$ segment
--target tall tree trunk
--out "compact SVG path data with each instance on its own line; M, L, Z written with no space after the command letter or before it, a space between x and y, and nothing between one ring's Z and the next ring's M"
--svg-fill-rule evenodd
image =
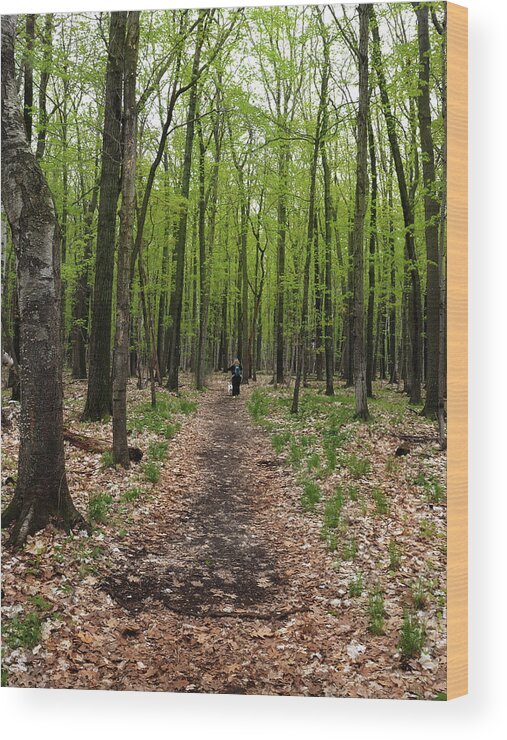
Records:
M412 328L411 345L411 358L410 399L412 403L421 403L421 354L422 320L421 291L413 231L414 221L403 163L396 130L396 122L392 112L383 64L379 31L374 10L372 9L373 63L378 81L382 106L392 155L397 176L405 228L405 245L410 285L410 311Z
M417 103L422 155L422 163L424 190L425 231L427 266L426 288L427 306L426 334L427 346L426 398L423 414L430 418L436 418L438 409L439 330L439 257L438 238L439 216L440 207L436 188L433 138L431 128L430 87L430 62L429 13L428 6L423 3L414 4L417 19L419 60L419 93L417 97Z
M367 395L372 398L373 394L372 384L374 373L374 333L373 329L374 323L375 289L375 257L377 234L377 194L378 190L377 177L377 172L374 137L371 122L369 122L368 129L368 144L370 160L371 180L370 221L369 251L368 270L368 293L366 359L366 375Z
M324 230L325 252L325 278L324 301L324 342L326 385L325 395L330 396L334 395L333 377L334 373L334 326L332 292L332 227L333 211L331 199L331 176L326 147L326 140L328 125L328 82L330 71L330 60L329 41L326 33L324 24L322 24L322 32L324 48L324 68L323 72L325 85L323 96L323 133L320 143L320 150L323 174L324 194Z
M137 144L137 121L136 86L140 11L130 11L127 18L124 55L124 130L121 191L122 196L118 250L116 297L116 327L114 348L112 394L113 416L112 424L113 434L113 462L127 468L130 464L127 437L127 383L129 375L129 334L130 312L130 260L133 244L135 209L135 187Z
M84 241L83 264L79 269L74 295L73 312L73 322L71 334L72 354L72 378L77 379L83 379L87 378L86 348L88 337L88 325L90 290L88 283L88 262L92 253L93 235L92 231L93 217L97 206L98 194L98 188L94 187L92 198L85 213L84 224Z
M358 53L359 75L359 97L357 123L357 159L354 226L353 235L354 293L353 311L354 315L354 340L353 345L354 357L355 413L357 417L367 421L369 417L366 384L366 373L364 331L364 225L366 209L366 194L368 186L367 159L368 148L367 133L368 105L368 28L371 6L363 4L358 6L359 16L359 46Z
M82 419L99 420L110 414L112 410L111 383L111 365L112 297L116 231L117 206L120 189L123 57L127 16L127 12L111 12L109 31L109 45L106 78L105 105L101 169L94 284L89 355L89 377L86 402Z
M53 198L36 158L31 152L18 102L15 77L14 46L17 16L3 16L2 21L2 81L1 86L2 120L1 160L2 164L2 200L11 229L17 261L18 284L22 342L20 443L17 484L13 498L2 515L2 526L14 525L10 540L14 546L20 546L28 536L42 528L52 520L67 530L76 525L84 525L84 520L74 506L67 486L63 438L62 346L61 341L59 228Z
M276 363L275 374L276 383L283 383L284 379L284 308L285 286L285 263L287 220L287 190L288 170L290 158L290 152L286 143L280 146L278 157L278 183L277 218L278 222L277 243L277 269L276 292L275 321L275 341L276 345L275 354Z
M190 90L187 120L185 146L181 187L181 196L183 201L177 229L175 251L176 263L174 289L171 298L170 312L171 318L171 334L168 373L168 388L173 391L178 391L179 381L181 326L183 303L183 289L188 212L188 200L190 189L191 166L198 92L197 86L193 85ZM203 43L203 22L206 11L200 10L192 70L192 79L196 79L198 75L201 51Z

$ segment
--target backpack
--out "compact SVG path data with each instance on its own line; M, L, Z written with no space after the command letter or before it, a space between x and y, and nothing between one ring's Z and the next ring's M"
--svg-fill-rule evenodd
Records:
M234 368L234 373L235 377L241 377L241 368L239 365L235 365Z

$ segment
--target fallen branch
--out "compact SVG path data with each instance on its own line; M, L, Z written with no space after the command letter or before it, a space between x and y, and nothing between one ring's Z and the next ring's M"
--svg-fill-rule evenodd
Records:
M64 440L70 444L78 448L94 454L101 454L112 451L112 445L105 441L92 438L64 429ZM134 462L140 462L143 456L142 450L136 447L129 447L129 459Z

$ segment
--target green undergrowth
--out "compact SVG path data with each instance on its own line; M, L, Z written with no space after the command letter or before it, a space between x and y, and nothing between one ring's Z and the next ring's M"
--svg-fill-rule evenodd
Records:
M392 534L391 529L400 516L396 508L397 494L405 485L420 493L420 501L435 505L445 503L445 488L430 465L426 468L425 457L395 458L396 436L400 429L411 429L414 417L406 396L388 388L378 388L375 398L369 399L371 418L367 425L354 418L354 389L337 389L333 398L314 388L303 389L298 415L291 414L292 394L290 389L263 386L254 390L246 404L254 422L268 433L273 451L292 469L300 491L300 506L305 513L319 520L321 541L327 552L332 554L332 566L341 579L349 599L356 599L364 613L366 627L373 640L390 632L385 593L391 597L393 586L398 586L400 604L407 608L402 625L397 628L396 643L402 665L421 654L426 638L423 615L434 607L442 613L445 603L445 592L438 589L438 581L415 576L407 577L411 556L409 544ZM415 538L433 544L442 538L435 522L424 513L414 521L403 518L406 527L410 523ZM393 439L391 452L386 444L377 454L375 437L379 438L385 429L388 440ZM370 547L370 536L382 543L377 550ZM444 554L445 542L441 542L438 549ZM429 560L426 573L433 571ZM416 462L415 470L409 466Z

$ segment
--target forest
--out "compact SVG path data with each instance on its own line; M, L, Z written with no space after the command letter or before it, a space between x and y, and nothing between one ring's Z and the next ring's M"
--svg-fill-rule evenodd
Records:
M48 14L2 17L2 317L3 537L9 560L4 565L7 611L5 681L14 685L65 686L68 669L76 686L102 688L145 689L382 696L437 697L445 690L446 218L446 6L440 2ZM238 655L254 654L271 666L270 650L285 628L295 662L301 661L298 619L314 620L304 640L327 666L289 678L289 664L247 676L214 646L214 630L232 631ZM188 665L171 657L175 675L163 677L146 645L181 631L182 613L195 626L191 637L178 633L188 649ZM72 668L63 668L54 637L65 630L96 658L80 653ZM242 365L239 399L227 397L227 372L236 357ZM116 629L116 643L134 638L133 659L117 646L118 662L102 646ZM319 587L331 604L321 613L299 600ZM119 611L104 628L104 603L96 591ZM30 657L22 670L12 655L23 646ZM241 540L246 526L260 539L256 547ZM189 529L187 548L175 536L183 525ZM149 620L152 609L162 609L168 622ZM328 668L346 660L351 674ZM278 534L272 531L273 518L285 522ZM388 684L378 677L390 665Z

